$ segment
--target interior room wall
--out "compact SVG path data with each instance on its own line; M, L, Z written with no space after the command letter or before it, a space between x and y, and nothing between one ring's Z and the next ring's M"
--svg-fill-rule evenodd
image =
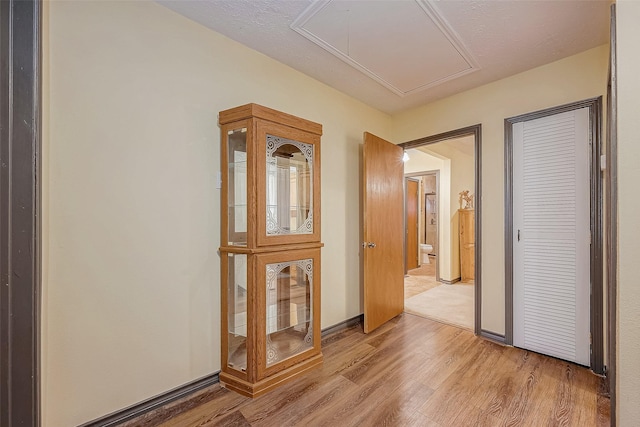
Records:
M608 63L608 45L604 45L510 77L398 114L393 117L393 136L395 141L404 142L477 124L482 124L482 276L483 290L481 327L498 335L505 333L504 237L504 119L513 116L606 94Z
M359 170L360 148L365 130L387 139L391 137L391 118L288 67L205 28L151 1L65 1L46 4L43 32L47 58L43 90L46 109L50 112L43 134L45 208L43 244L49 257L43 284L42 390L44 402L43 425L52 427L78 425L220 370L219 285L220 190L216 188L220 146L217 112L252 101L323 124L322 152L323 286L322 324L323 328L361 314L359 279Z
M640 371L637 366L640 355L640 290L638 283L637 261L640 256L640 232L638 226L638 212L640 212L640 199L637 194L640 180L640 122L637 115L640 110L640 57L638 53L638 40L640 40L640 3L635 1L619 0L616 4L617 64L618 158L618 266L618 296L617 375L618 381L617 394L617 426L635 426L640 418L640 406L637 399L640 394Z

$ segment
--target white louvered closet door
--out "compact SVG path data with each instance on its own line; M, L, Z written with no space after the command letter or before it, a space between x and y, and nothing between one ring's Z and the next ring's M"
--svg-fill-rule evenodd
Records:
M513 342L515 346L588 366L590 362L590 210L589 123L588 107L515 124L513 128L513 190L514 318Z

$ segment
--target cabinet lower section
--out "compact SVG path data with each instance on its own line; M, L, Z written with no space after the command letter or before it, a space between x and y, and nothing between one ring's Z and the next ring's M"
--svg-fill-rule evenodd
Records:
M221 372L219 378L222 386L239 393L245 396L254 398L298 377L305 374L309 371L322 366L323 360L323 354L318 354L284 370L274 374L260 381L253 383L243 380L225 372Z
M267 252L256 252L249 249L225 247L221 248L222 270L222 302L227 314L222 319L222 368L221 381L228 388L249 396L254 397L299 374L319 365L322 360L320 322L320 242L311 247L289 246L282 250L271 249Z

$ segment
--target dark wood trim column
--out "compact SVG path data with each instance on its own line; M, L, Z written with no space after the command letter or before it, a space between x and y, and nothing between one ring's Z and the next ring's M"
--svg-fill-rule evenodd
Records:
M40 203L41 51L41 2L29 0L7 0L0 3L0 262L0 426L40 426L39 407L39 329L40 295Z
M617 284L617 266L618 236L617 221L618 217L617 200L618 189L617 154L617 77L616 36L616 6L614 2L611 6L610 27L610 62L607 95L607 106L606 181L606 192L605 209L606 215L605 236L607 271L607 323L608 337L607 348L607 371L608 385L610 396L611 426L615 427L617 423L617 395L616 391L617 379L617 301L618 297Z

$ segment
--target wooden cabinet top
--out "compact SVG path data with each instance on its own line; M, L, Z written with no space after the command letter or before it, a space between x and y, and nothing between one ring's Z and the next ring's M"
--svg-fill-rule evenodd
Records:
M266 107L252 103L219 112L219 123L220 125L246 119L257 118L273 122L278 123L318 135L322 135L322 125L318 123L304 119Z

